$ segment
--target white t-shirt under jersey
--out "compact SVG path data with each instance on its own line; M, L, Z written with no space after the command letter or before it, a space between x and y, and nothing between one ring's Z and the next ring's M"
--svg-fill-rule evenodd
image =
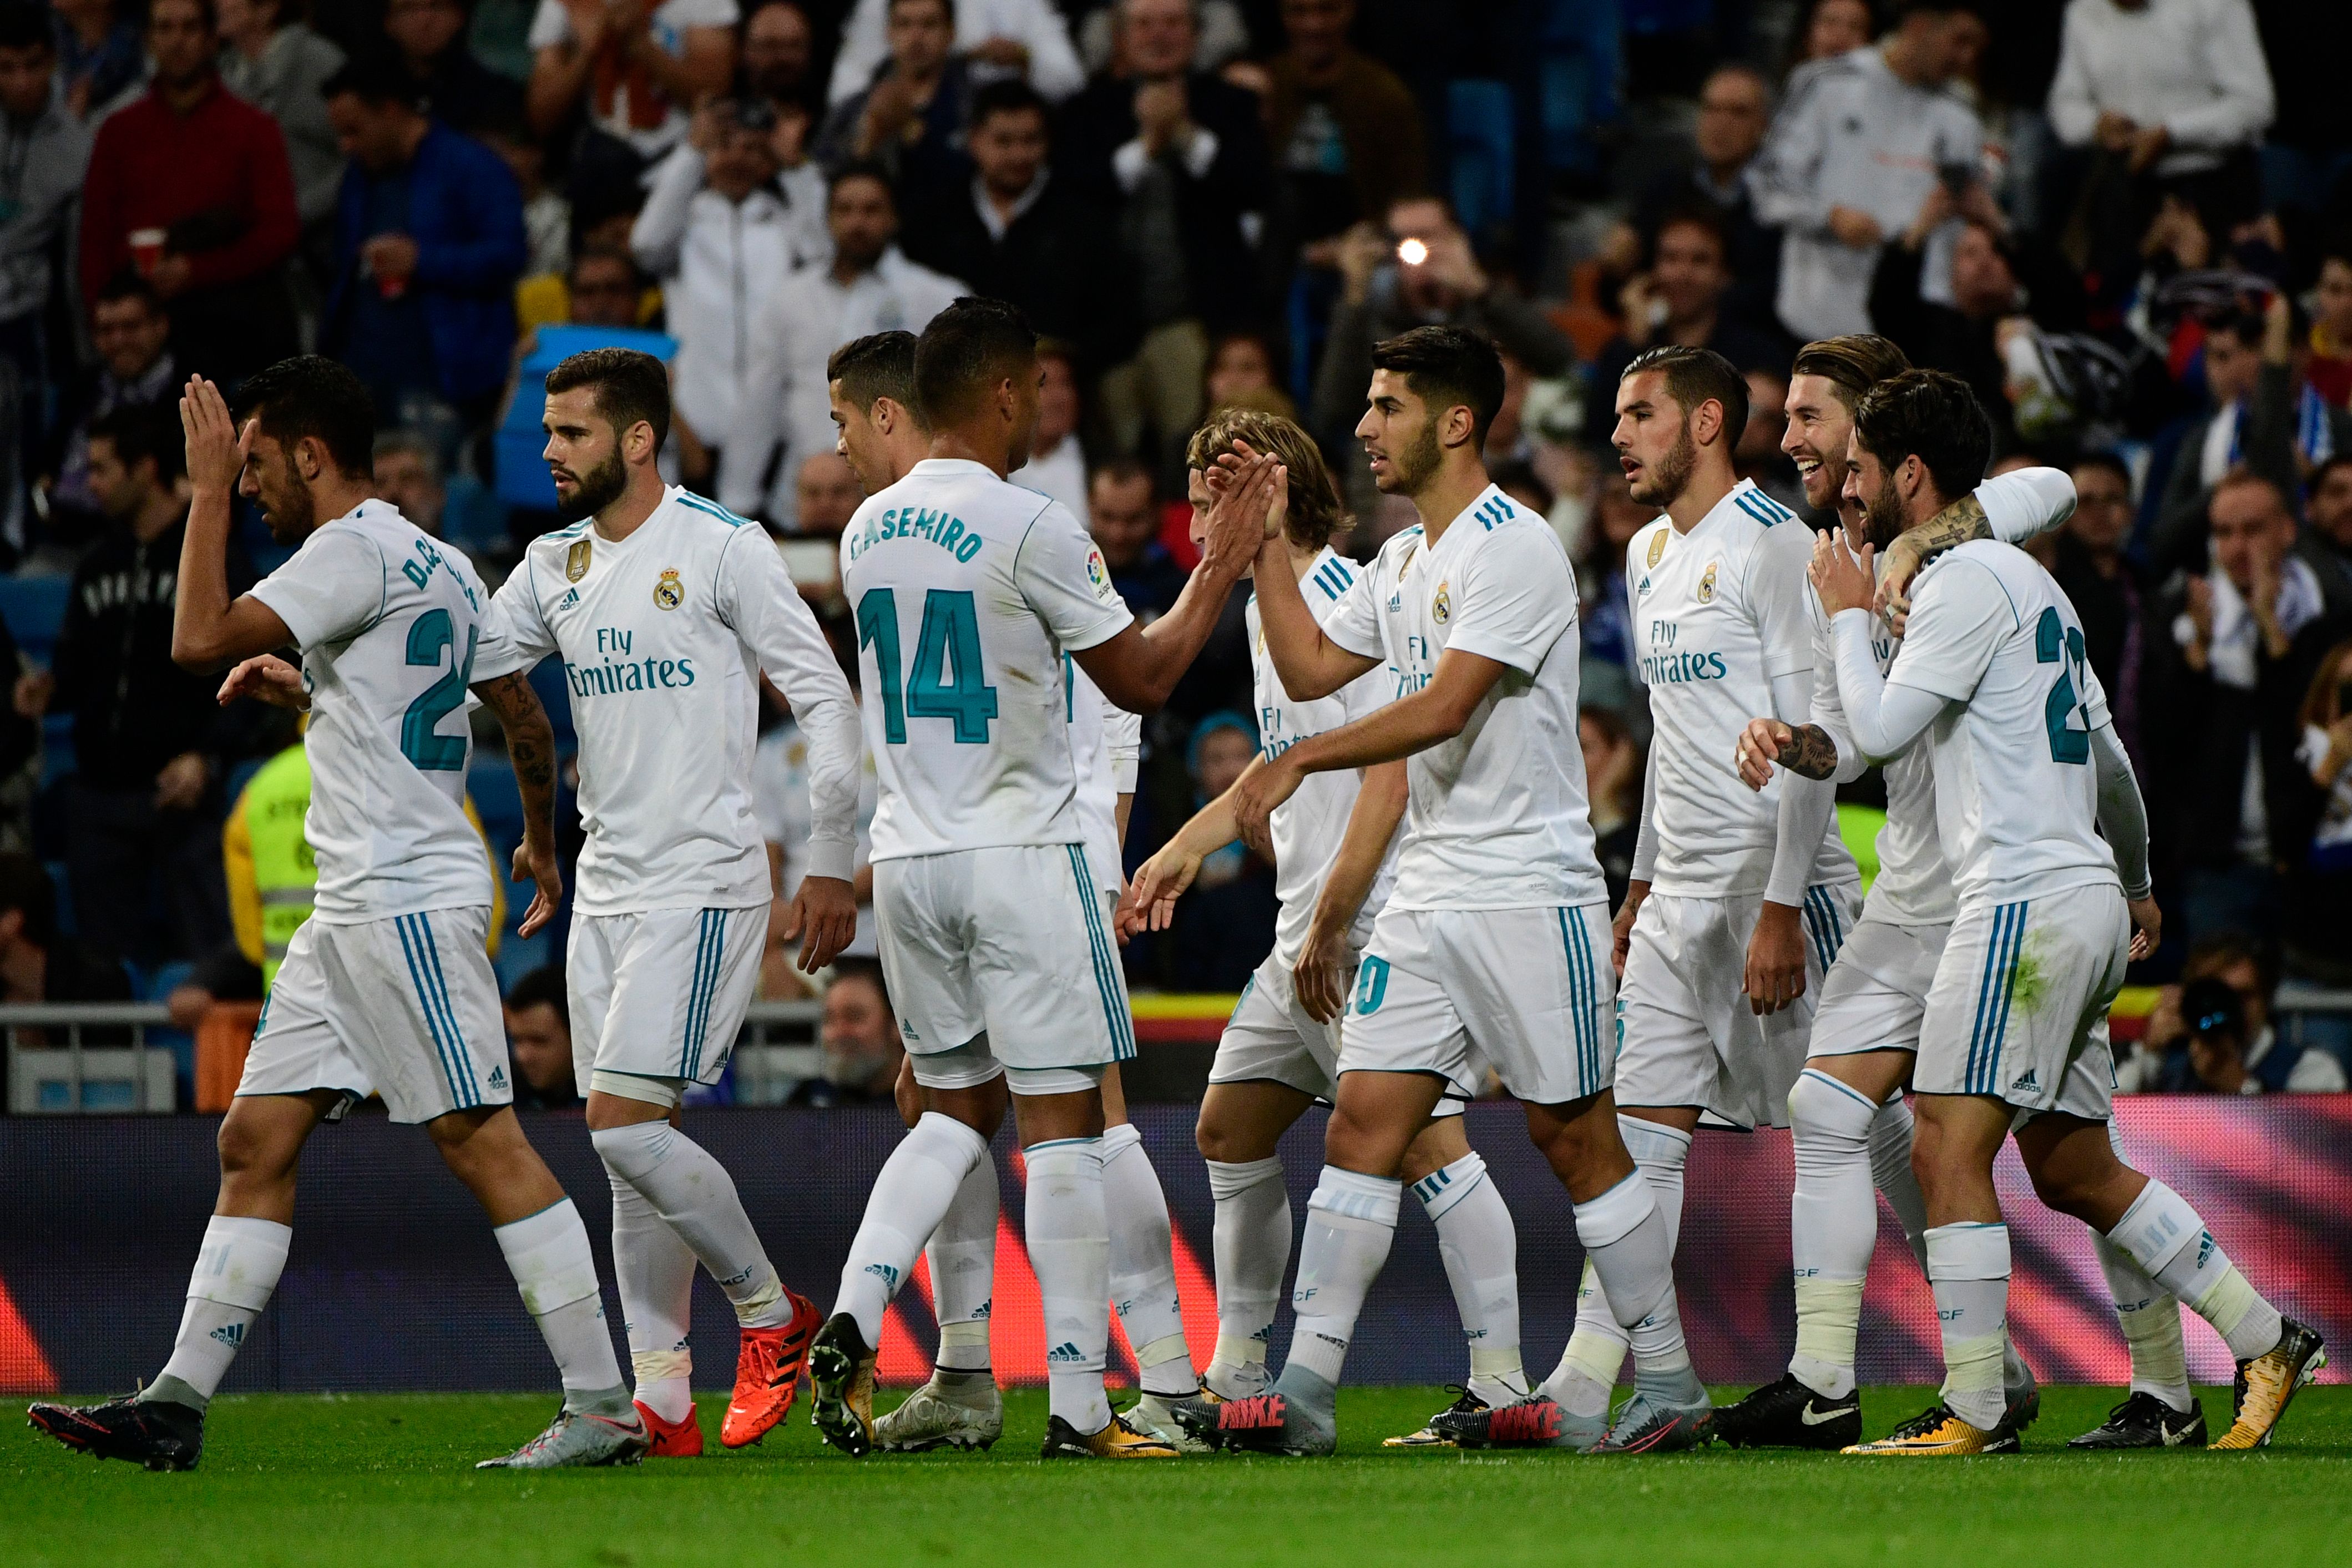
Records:
M2089 735L2110 721L2105 696L2088 663L2079 616L2053 578L2026 553L2002 542L1977 541L1957 547L1923 569L1915 585L1906 637L1886 676L1890 686L1909 686L1948 701L1927 734L1933 760L1940 839L1961 906L2011 902L2099 882L2120 884L2115 856L2096 829L2097 793Z
M1274 955L1285 969L1296 963L1313 918L1316 902L1342 844L1362 781L1359 770L1336 770L1310 775L1270 819L1279 901ZM1264 758L1269 761L1299 742L1360 719L1393 699L1398 689L1396 672L1385 663L1326 698L1302 702L1289 698L1265 648L1259 609L1254 595L1244 610L1253 656L1254 689ZM1319 620L1326 621L1362 570L1325 546L1299 581L1302 595ZM1395 835L1349 934L1351 946L1360 949L1369 941L1372 921L1390 894L1404 835Z
M1654 892L1692 898L1749 896L1766 892L1779 840L1780 774L1760 792L1750 790L1735 771L1737 741L1752 717L1778 714L1771 681L1812 668L1814 650L1803 604L1813 535L1785 508L1744 479L1685 534L1662 516L1636 534L1627 548L1626 583L1639 677L1649 689L1654 733L1650 765L1655 774ZM1832 818L1814 859L1808 885L1853 879L1857 874Z
M305 739L313 781L303 832L316 858L315 918L328 924L352 924L433 910L491 904L492 886L480 837L465 816L463 802L471 746L469 685L511 668L505 620L464 555L426 537L387 501L373 499L315 530L290 559L250 591L283 620L298 646L312 707Z
M1594 852L1578 725L1577 594L1565 551L1549 523L1490 486L1451 522L1433 548L1417 524L1391 539L1323 619L1324 633L1340 647L1393 666L1399 698L1426 687L1449 646L1507 666L1456 737L1414 753L1408 761L1409 803L1390 907L1410 910L1551 908L1601 902L1607 895Z
M1916 746L1883 764L1887 815L1876 842L1880 868L1865 904L1865 919L1903 926L1948 924L1956 918L1957 901L1938 836L1933 767L1928 747ZM2074 511L2076 492L2069 476L2056 468L2034 468L1988 479L1973 492L1996 538L2014 544L2061 526ZM1852 749L1836 678L1834 641L1818 596L1808 581L1804 594L1812 627L1816 678L1811 721L1837 738L1842 752ZM1898 644L1884 622L1873 620L1870 638L1882 675L1891 668Z
M857 621L866 728L882 787L873 834L875 860L1004 846L1087 843L1076 798L1082 776L1062 655L1099 646L1133 622L1097 550L1068 509L971 460L928 458L863 503L842 535L842 583Z
M586 521L536 538L497 596L515 640L509 668L528 668L551 652L562 655L579 741L580 806L587 838L577 866L577 910L591 917L677 908L744 908L770 901L769 874L751 779L761 673L782 694L808 742L812 831L806 873L846 879L852 875L859 765L856 703L829 645L762 530L675 486L641 526L616 542Z
M1112 703L1066 652L1063 657L1065 708L1078 768L1077 806L1088 860L1100 889L1115 897L1124 890L1122 837L1117 816L1118 798L1134 794L1139 767L1141 719Z

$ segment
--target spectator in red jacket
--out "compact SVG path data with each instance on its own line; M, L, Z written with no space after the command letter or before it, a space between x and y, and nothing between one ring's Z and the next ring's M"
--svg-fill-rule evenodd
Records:
M224 89L215 68L218 40L211 0L153 0L145 37L155 69L149 90L106 120L98 131L84 192L79 272L85 297L96 299L107 279L128 262L147 277L169 308L182 368L232 382L298 350L295 322L282 269L299 236L296 200L283 135L270 116Z

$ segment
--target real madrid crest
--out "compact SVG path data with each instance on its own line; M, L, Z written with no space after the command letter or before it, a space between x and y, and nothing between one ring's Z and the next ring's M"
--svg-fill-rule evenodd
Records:
M685 597L685 592L677 569L663 569L653 590L653 599L657 606L667 611L677 608Z
M583 537L569 546L566 561L566 576L568 581L576 583L583 579L589 569L592 556L592 542Z
M1647 565L1654 569L1662 558L1666 543L1666 531L1661 528L1654 534L1647 554Z
M1448 583L1441 582L1436 590L1432 605L1432 616L1435 624L1442 626L1449 623L1451 612Z
M1711 603L1715 595L1715 587L1718 563L1710 562L1705 569L1696 590L1696 600L1702 605Z

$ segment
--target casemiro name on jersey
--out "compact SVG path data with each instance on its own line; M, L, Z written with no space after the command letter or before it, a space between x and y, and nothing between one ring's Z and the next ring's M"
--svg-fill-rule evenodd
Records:
M950 513L931 508L894 508L884 510L847 541L847 558L853 562L870 545L894 538L921 539L949 551L961 563L969 563L985 543L984 536Z

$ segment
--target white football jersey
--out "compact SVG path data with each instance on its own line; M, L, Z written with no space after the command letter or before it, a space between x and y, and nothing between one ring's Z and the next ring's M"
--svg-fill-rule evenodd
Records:
M316 528L289 560L250 591L283 620L302 653L302 674L312 702L305 740L313 783L303 831L316 859L315 918L331 924L349 924L492 901L491 871L462 804L472 747L469 686L511 668L506 623L466 557L425 535L386 501L371 498L350 513Z
M1308 775L1295 795L1274 812L1270 822L1279 900L1274 956L1286 970L1295 963L1310 926L1319 892L1339 851L1362 783L1360 770L1335 770ZM1299 742L1360 719L1392 700L1398 689L1394 668L1383 664L1326 698L1302 702L1289 698L1265 645L1260 613L1254 595L1245 609L1263 757L1269 761ZM1319 620L1327 620L1362 570L1325 546L1300 581L1301 593ZM1349 934L1351 946L1360 949L1369 942L1372 921L1392 889L1403 834L1395 835Z
M1002 846L1087 843L1076 797L1086 772L1073 731L1075 703L1063 675L1063 656L1104 643L1133 622L1097 550L1068 509L968 460L929 458L862 504L842 536L842 582L856 618L866 727L881 784L873 837L875 860Z
M645 522L622 541L608 539L588 520L536 538L497 596L515 642L509 668L528 668L551 652L562 656L579 742L580 807L587 838L577 866L577 911L589 917L678 908L744 908L770 901L769 873L751 781L762 672L787 701L808 743L812 828L806 873L846 879L853 874L858 761L856 704L830 647L762 529L674 486Z
M1426 687L1449 646L1507 666L1456 737L1408 758L1409 803L1389 906L1407 910L1573 907L1606 899L1594 848L1578 726L1580 648L1575 584L1564 550L1549 524L1489 485L1431 547L1418 524L1392 537L1323 618L1325 634L1342 648L1389 662L1399 698Z
M786 718L760 737L751 763L754 807L762 838L779 849L781 893L787 900L794 897L810 868L810 846L814 826L812 816L808 742L795 721ZM872 757L864 755L861 746L853 872L870 864L871 822L879 795ZM873 956L877 950L874 913L870 901L858 905L856 934L845 952L855 956Z
M1943 857L1937 816L1933 763L1927 747L1916 746L1883 764L1887 816L1875 842L1880 868L1866 901L1865 919L1906 926L1948 924L1956 918L1958 907L1950 873ZM2075 495L2073 481L2063 470L2038 467L1987 479L1973 492L1996 539L2015 543L2058 527L2074 512ZM1810 581L1804 593L1814 633L1815 684L1811 721L1838 737L1842 750L1852 747L1836 677L1834 635ZM1884 621L1873 619L1872 646L1882 676L1891 668L1899 644Z
M1066 717L1070 726L1078 768L1077 808L1088 859L1100 889L1115 897L1124 891L1123 839L1117 816L1118 797L1134 794L1139 767L1141 719L1112 703L1066 653L1062 656Z
M1736 773L1736 744L1750 719L1778 713L1771 681L1813 668L1813 646L1803 604L1813 535L1793 514L1744 479L1685 534L1662 515L1628 543L1626 583L1639 677L1650 690L1656 853L1651 890L1684 897L1717 898L1761 894L1767 889L1778 842L1780 774L1754 792ZM1853 879L1858 874L1832 818L1814 859L1808 885Z
M2110 722L2105 699L2088 663L2080 619L2053 578L2026 553L2001 542L1976 541L1955 548L1920 572L1906 633L1886 679L1944 698L1948 704L1928 730L1940 839L1960 905L2012 902L2098 882L2120 884L2115 856L2097 830L2095 771L2091 759L2091 731Z

